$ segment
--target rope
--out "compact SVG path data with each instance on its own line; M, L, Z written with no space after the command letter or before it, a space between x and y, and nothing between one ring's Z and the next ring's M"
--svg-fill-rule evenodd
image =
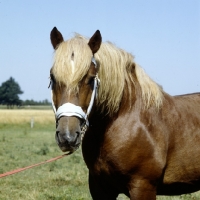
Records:
M71 151L70 153L61 155L62 156L58 156L54 158L52 158L48 160L35 164L33 164L33 165L22 168L20 168L7 172L6 172L2 174L0 174L0 178L11 175L15 174L28 169L44 164L55 161L56 160L60 159L66 156L71 154Z

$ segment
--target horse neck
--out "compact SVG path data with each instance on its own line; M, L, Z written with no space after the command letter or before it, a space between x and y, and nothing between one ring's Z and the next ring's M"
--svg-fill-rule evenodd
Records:
M130 112L130 111L134 106L135 108L135 102L136 104L137 100L142 100L140 99L141 97L141 92L139 86L139 85L137 82L133 84L132 83L131 90L130 92L128 88L125 84L124 92L123 90L123 95L121 101L119 109L118 114L127 113L125 112Z
M123 117L124 114L128 114L126 113L132 110L130 108L134 106L135 102L137 101L136 98L134 86L132 90L131 107L129 103L127 103L128 99L128 95L130 95L127 87L125 87L122 98L119 110L115 113L112 115L108 115L110 114L106 112L106 110L102 112L102 110L95 104L90 114L89 121L89 125L90 123L88 130L85 135L83 141L82 146L83 156L88 168L92 169L94 164L100 153L100 150L105 138L105 137L109 136L107 134L107 130L111 127L113 123L115 123L117 118L119 117Z
M97 107L97 105L95 104L90 116L89 120L93 127L93 124L96 124L98 126L106 126L114 120L120 115L127 112L131 112L130 111L134 106L137 99L137 102L141 102L141 92L140 88L139 83L132 83L131 90L131 92L128 88L126 84L125 85L123 93L119 107L118 111L116 113L110 114L106 109L103 111L102 112L101 107Z

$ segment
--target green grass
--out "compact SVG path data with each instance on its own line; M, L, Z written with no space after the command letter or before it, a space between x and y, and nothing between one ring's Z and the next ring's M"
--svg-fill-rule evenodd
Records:
M63 158L54 162L42 165L10 176L4 177L0 179L0 200L9 200L13 199L22 200L91 200L91 197L89 193L87 177L88 171L82 158L82 155L80 149L78 151L69 156ZM29 125L8 125L0 126L0 173L2 173L15 169L28 166L37 163L44 161L62 154L55 141L54 136L55 124L43 125L40 124L31 129ZM195 193L191 195L184 195L177 197L158 197L157 200L183 200L200 199L200 193ZM124 195L120 195L117 200L123 200L128 199Z
M28 200L33 199L50 200L75 199L80 200L91 199L90 196L87 184L87 169L82 158L81 152L79 149L77 152L54 162L33 168L10 176L4 177L0 179L0 199L7 200L14 199L18 199ZM54 126L52 125L44 127L38 127L34 129L30 129L29 127L19 126L4 127L0 129L0 174L10 170L27 166L33 164L41 162L62 154L55 142L54 135Z

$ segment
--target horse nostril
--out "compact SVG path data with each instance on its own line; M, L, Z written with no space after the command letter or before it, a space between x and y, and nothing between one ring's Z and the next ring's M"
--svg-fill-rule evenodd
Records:
M77 131L76 133L77 135L77 139L80 135L80 132Z
M58 138L59 131L56 131L56 135Z
M58 143L59 141L60 143L59 135L59 131L56 131L56 133L55 137Z
M81 134L78 130L76 133L75 141L75 145L79 145L80 143L80 136Z

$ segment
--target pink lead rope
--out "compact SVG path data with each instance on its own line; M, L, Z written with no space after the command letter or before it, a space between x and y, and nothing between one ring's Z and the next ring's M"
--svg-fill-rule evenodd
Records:
M14 170L1 174L0 173L0 178L11 175L17 173L18 173L25 170L38 166L44 164L55 161L56 160L60 159L66 156L71 154L71 151L70 153L61 155L62 156L58 156L54 158L52 158L50 159L36 164L22 168L17 168L19 169Z

